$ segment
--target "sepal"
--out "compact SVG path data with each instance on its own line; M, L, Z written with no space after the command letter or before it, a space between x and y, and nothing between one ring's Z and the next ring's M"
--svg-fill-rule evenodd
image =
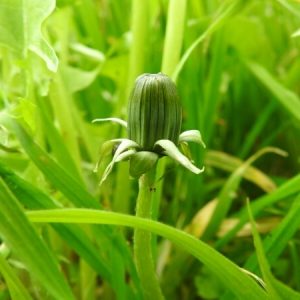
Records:
M168 140L161 140L155 143L155 148L161 147L161 153L162 153L170 157L178 163L180 164L192 172L196 174L198 174L204 171L204 167L201 169L199 169L191 163L189 159L180 152L174 143Z
M102 119L96 119L92 121L92 123L99 122L104 122L108 121L115 122L119 124L126 129L127 129L127 122L124 121L118 118L106 118Z
M140 151L131 156L130 161L130 168L129 172L131 177L136 178L147 172L157 163L159 156L158 154L152 152L146 151Z
M205 149L206 147L206 146L202 140L201 134L200 131L196 130L188 130L190 131L186 131L180 134L179 139L179 143L188 142L195 142L201 144Z

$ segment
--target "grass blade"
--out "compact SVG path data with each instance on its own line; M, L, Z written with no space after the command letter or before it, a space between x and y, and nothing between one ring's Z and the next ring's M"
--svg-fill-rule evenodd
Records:
M59 270L58 265L44 243L40 238L31 223L27 219L17 201L4 182L1 177L0 182L0 196L1 200L0 205L0 233L1 237L7 244L9 248L17 254L27 267L29 271L47 290L55 299L74 299L74 297L62 274Z
M0 252L0 272L4 278L5 281L8 286L8 287L10 294L12 300L32 300L32 299L28 292L23 285L20 280L16 275L8 263L2 255Z
M283 184L276 190L273 193L265 195L251 202L250 204L252 213L254 216L260 212L263 208L267 206L277 202L294 194L300 191L300 175L297 175L289 180ZM220 247L229 242L248 220L247 211L244 207L238 214L240 220L238 224L229 232L222 238L217 241L214 246L216 249Z
M300 100L298 96L292 91L287 89L274 78L264 67L257 63L252 61L246 61L246 65L252 73L256 76L258 80L260 80L282 105L286 108L289 113L299 121L300 121Z
M300 299L300 295L274 278L270 270L269 265L264 252L261 240L258 233L251 211L249 201L247 203L247 207L252 227L252 231L257 255L260 267L270 296L270 299L275 300L279 300L286 299L295 300Z
M182 247L201 261L213 272L217 275L220 280L236 295L238 299L249 300L260 300L267 299L267 294L247 275L238 268L235 264L207 245L199 240L179 230L155 221L115 213L100 211L85 209L65 209L63 210L53 210L33 212L28 212L27 217L33 222L56 222L109 224L127 226L143 229L162 236L168 239Z

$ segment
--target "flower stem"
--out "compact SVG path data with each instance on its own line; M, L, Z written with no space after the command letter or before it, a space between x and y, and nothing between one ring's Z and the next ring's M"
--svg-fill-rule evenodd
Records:
M135 262L139 278L144 295L145 300L155 299L160 300L164 299L163 295L160 288L157 277L155 273L154 264L152 256L151 239L152 235L150 232L139 229L135 229L134 234L134 254ZM151 218L152 202L153 195L155 190L154 186L156 170L156 165L150 171L142 175L139 180L139 192L137 201L136 216L143 218Z

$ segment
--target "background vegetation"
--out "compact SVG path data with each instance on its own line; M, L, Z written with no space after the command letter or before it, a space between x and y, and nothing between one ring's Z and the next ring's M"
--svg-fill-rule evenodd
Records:
M91 1L45 0L9 1L1 0L0 5L0 69L1 73L0 154L0 299L143 299L132 257L132 227L141 227L159 235L153 237L153 249L159 280L166 299L300 299L300 247L299 243L300 205L299 145L300 115L300 50L300 1L276 0L223 1L211 0L107 0ZM98 186L105 164L97 174L93 172L101 142L126 135L121 126L110 123L90 123L95 118L117 117L126 120L127 99L135 78L143 72L156 73L161 71L170 76L177 84L184 108L183 130L196 129L201 131L207 149L192 145L192 155L196 166L206 168L204 173L195 176L180 166L172 170L157 183L152 216L157 222L138 220L127 215L134 215L138 181L128 179L128 163L119 163L102 186ZM256 224L254 244L246 203L248 198ZM268 292L249 275L237 267L241 267L264 279ZM160 159L158 178L173 164L168 160Z

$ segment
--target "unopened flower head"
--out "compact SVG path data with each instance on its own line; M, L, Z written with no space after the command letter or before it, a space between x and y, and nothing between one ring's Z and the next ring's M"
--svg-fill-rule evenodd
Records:
M128 125L127 130L128 138L138 143L143 150L152 151L156 142L160 140L170 140L176 145L178 145L182 119L182 105L176 86L168 76L158 73L160 74L144 74L137 78L130 96L128 104Z
M92 121L113 121L118 123L127 129L127 133L128 139L116 139L103 143L100 150L98 162L95 169L96 172L102 160L106 157L111 154L113 148L118 145L112 160L106 169L100 184L103 182L111 171L115 162L129 160L130 164L130 168L129 172L132 177L138 177L147 172L154 166L159 158L163 156L168 156L191 171L197 174L203 171L205 168L199 169L193 165L190 159L190 154L188 143L192 141L201 144L205 147L198 130L192 130L184 132L180 134L182 119L182 106L179 94L175 85L168 76L159 73L157 74L144 74L138 77L136 80L129 98L128 107L128 124L124 121L116 118L98 119ZM179 151L177 147L180 143L184 154Z

